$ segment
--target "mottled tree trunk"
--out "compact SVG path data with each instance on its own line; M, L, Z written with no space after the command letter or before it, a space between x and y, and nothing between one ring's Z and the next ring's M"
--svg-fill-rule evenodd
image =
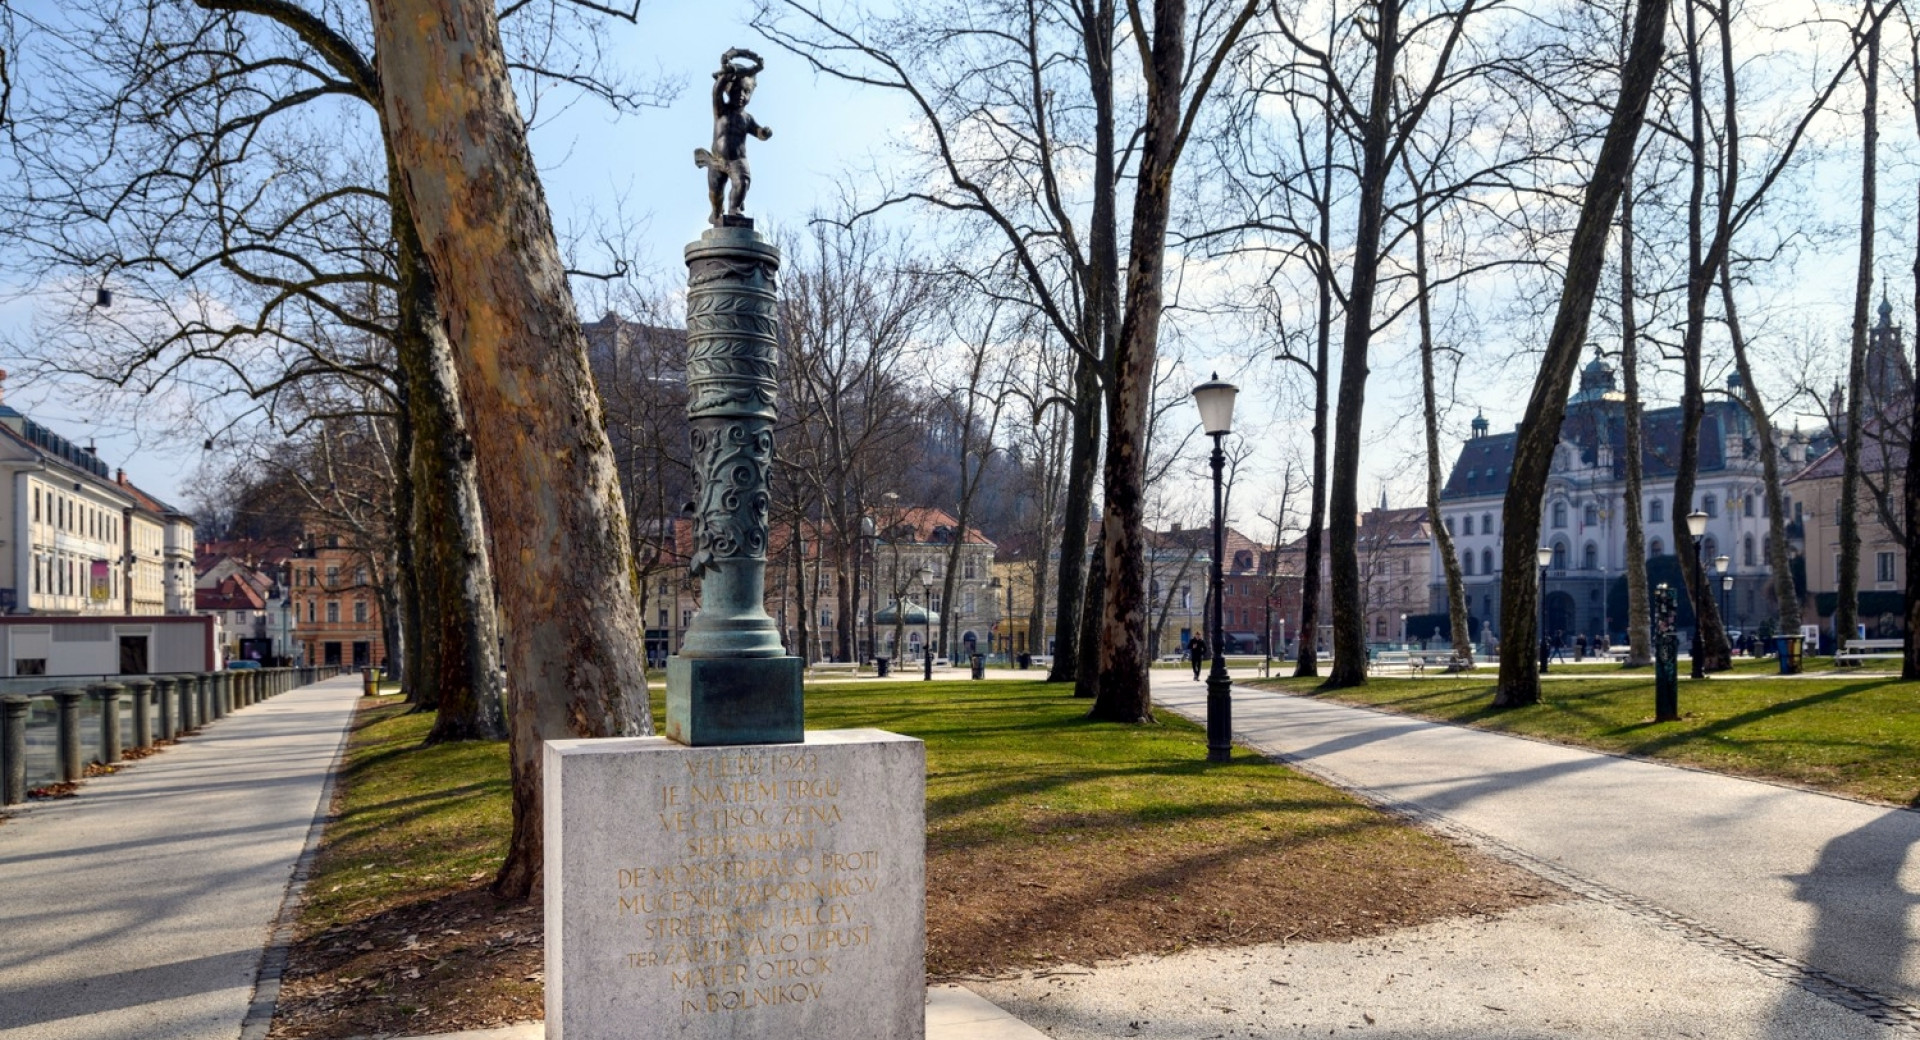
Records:
M1428 519L1442 564L1447 591L1450 625L1450 641L1455 655L1470 663L1473 655L1468 604L1460 564L1455 552L1451 533L1443 521L1440 509L1442 482L1439 419L1436 395L1433 332L1426 246L1426 213L1424 196L1417 204L1414 226L1416 295L1419 325L1424 430L1426 449L1426 494Z
M1877 80L1879 61L1880 21L1874 20L1869 24L1863 78L1862 132L1860 140L1862 163L1858 261L1846 401L1846 420L1842 438L1843 462L1839 525L1840 551L1837 604L1834 618L1835 644L1855 637L1860 549L1859 501L1862 401L1869 388L1865 386L1865 362L1869 332L1877 193Z
M507 733L499 665L499 623L471 443L460 407L452 347L439 320L438 297L404 198L391 203L400 280L396 353L404 382L404 422L411 429L409 459L410 513L399 514L416 534L413 544L415 604L407 649L413 672L409 680L438 711L428 742L506 739Z
M1561 295L1546 350L1516 442L1514 463L1504 502L1502 636L1496 706L1518 706L1538 702L1540 689L1535 656L1537 591L1535 580L1542 497L1574 370L1583 346L1615 209L1631 175L1635 147L1662 54L1662 39L1670 0L1645 0L1636 14L1632 38L1620 83L1619 97L1592 172L1570 246Z
M1920 386L1910 387L1910 407L1906 465L1903 480L1903 490L1906 610L1902 678L1906 680L1920 679L1920 612ZM1920 61L1915 61L1914 70L1916 92L1913 96L1916 124L1920 126ZM1920 317L1920 254L1914 263L1915 314ZM1920 36L1915 36L1915 56L1920 59ZM1914 371L1920 375L1920 353L1916 353ZM1915 350L1920 352L1920 333L1915 338ZM1920 224L1920 209L1916 209L1916 224Z
M507 633L515 834L494 891L505 898L525 898L540 890L543 857L541 743L550 738L633 735L651 732L641 635L621 493L582 334L500 43L493 5L476 0L373 0L374 36L384 96L383 127L401 176L394 188L410 205L430 269L442 295L442 316L456 353L460 391L466 403Z
M1633 196L1630 170L1629 181L1621 201L1621 280L1622 372L1624 392L1624 438L1626 490L1624 501L1626 575L1628 595L1628 654L1624 667L1643 667L1652 663L1651 618L1642 509L1644 468L1642 410L1638 376L1638 325L1635 310Z
M1098 425L1102 412L1097 366L1083 357L1075 363L1076 402L1072 412L1072 428L1066 498L1060 542L1059 594L1055 606L1055 649L1046 681L1073 683L1078 696L1082 686L1079 656L1082 634L1092 638L1096 630L1081 623L1089 586L1087 536L1092 516L1092 494L1100 457Z
M1748 357L1747 345L1733 297L1730 265L1723 256L1720 277L1724 315L1744 395L1744 403L1753 421L1763 466L1763 480L1769 529L1767 559L1778 608L1781 632L1797 634L1800 623L1799 601L1793 580L1786 546L1784 496L1781 486L1778 449L1764 401L1758 389Z
M1173 177L1181 146L1182 96L1186 66L1186 6L1184 0L1155 0L1152 37L1145 56L1146 115L1135 185L1122 319L1109 368L1107 442L1103 469L1104 513L1103 520L1104 600L1100 623L1098 686L1090 716L1107 721L1144 722L1152 719L1147 631L1147 591L1144 546L1144 481L1147 434L1157 362L1165 261L1164 243L1172 205Z
M1392 168L1388 151L1394 124L1393 115L1402 0L1383 0L1375 7L1373 78L1364 121L1355 127L1361 156L1357 218L1344 325L1328 514L1333 631L1333 661L1324 685L1328 689L1362 685L1368 679L1365 615L1358 555L1358 488L1364 406L1383 226L1385 185Z

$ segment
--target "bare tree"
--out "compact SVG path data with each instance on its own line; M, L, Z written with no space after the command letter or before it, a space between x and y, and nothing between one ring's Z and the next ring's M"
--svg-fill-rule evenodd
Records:
M477 0L374 0L373 11L384 132L398 185L436 282L472 429L478 482L497 568L513 693L515 841L495 891L523 899L539 890L542 851L540 746L546 737L639 735L652 730L625 512L582 333L512 85L493 8ZM438 27L431 35L416 31L423 19Z

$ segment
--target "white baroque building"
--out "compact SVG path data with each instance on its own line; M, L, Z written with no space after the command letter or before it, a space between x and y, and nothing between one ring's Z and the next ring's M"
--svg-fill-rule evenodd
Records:
M1615 643L1625 640L1624 594L1614 588L1625 572L1625 405L1611 365L1598 356L1581 371L1578 391L1571 397L1543 495L1541 538L1553 554L1544 589L1546 632L1572 639L1606 633ZM1701 550L1709 569L1716 556L1727 555L1734 586L1726 593L1729 628L1749 628L1775 615L1765 549L1768 526L1759 446L1735 376L1724 393L1709 392L1700 431L1695 503L1678 506L1673 500L1682 411L1678 406L1642 411L1642 527L1649 561L1692 548L1676 541L1674 520L1697 506L1709 516ZM1454 537L1471 616L1498 637L1504 501L1512 468L1516 433L1491 434L1484 416L1476 417L1442 493L1442 520ZM1797 433L1778 437L1784 474L1796 473L1807 460L1808 442ZM1431 611L1444 614L1449 608L1437 540L1432 551Z

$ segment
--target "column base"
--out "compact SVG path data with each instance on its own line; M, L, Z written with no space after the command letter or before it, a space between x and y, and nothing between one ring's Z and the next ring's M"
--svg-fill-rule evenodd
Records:
M743 658L693 658L675 655L668 659L665 736L678 743L693 746L798 743L804 740L802 678L804 665L799 657Z

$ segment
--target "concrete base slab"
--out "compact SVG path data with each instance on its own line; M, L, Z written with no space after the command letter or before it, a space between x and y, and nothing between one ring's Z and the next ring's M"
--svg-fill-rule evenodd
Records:
M972 991L957 985L928 986L926 998L926 1040L1045 1040L1045 1036ZM535 1021L498 1028L411 1038L406 1040L545 1040L544 1022Z

